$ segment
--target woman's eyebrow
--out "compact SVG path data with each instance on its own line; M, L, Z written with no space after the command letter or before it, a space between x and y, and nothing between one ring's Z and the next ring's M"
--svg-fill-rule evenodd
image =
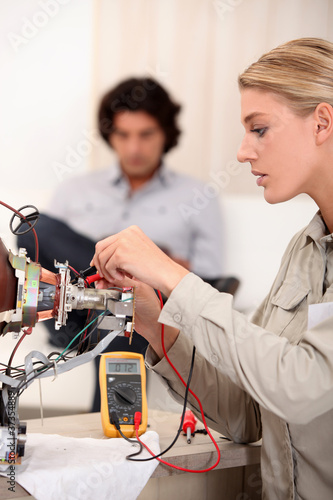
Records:
M267 113L261 112L252 112L243 119L244 123L248 123L250 121L254 118L258 117L259 116L267 116Z

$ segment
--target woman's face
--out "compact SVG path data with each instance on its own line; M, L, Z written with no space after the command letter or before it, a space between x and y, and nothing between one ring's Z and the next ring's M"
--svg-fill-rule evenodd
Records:
M315 180L316 168L314 140L314 123L312 115L304 118L296 115L285 102L273 93L250 89L241 90L241 119L245 129L245 134L237 156L239 162L250 162L253 175L257 176L257 185L264 188L264 197L268 203L278 203L292 198L301 193L307 193L311 195L311 189Z

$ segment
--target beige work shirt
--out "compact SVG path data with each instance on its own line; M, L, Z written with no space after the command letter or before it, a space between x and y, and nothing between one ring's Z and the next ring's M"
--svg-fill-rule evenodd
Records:
M276 279L268 296L251 321L242 314L232 309L232 296L218 292L193 274L188 274L173 291L160 316L159 321L180 329L181 333L168 354L185 380L188 376L193 343L197 349L191 387L201 400L209 426L238 442L254 442L262 438L262 461L263 498L272 500L307 499L331 500L333 496L333 315L308 330L308 305L333 301L333 236L325 234L326 228L320 215L316 214L309 226L294 237L286 250ZM151 347L147 353L147 363L166 380L173 394L179 400L185 389L164 358L159 362ZM198 404L190 397L191 406L198 416Z

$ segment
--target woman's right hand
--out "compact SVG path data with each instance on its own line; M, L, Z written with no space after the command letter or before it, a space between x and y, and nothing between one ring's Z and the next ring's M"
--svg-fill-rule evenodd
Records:
M177 263L169 257L143 233L141 229L136 226L131 226L126 229L118 233L98 242L95 248L95 253L90 265L95 265L100 275L110 282L116 279L120 284L124 282L125 278L129 276L160 290L164 295L168 296L181 280L189 271Z

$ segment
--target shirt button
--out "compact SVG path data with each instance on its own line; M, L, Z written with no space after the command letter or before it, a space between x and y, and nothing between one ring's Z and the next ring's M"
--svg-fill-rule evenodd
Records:
M212 354L211 357L211 361L215 366L218 362L218 356L216 354Z
M181 314L179 313L175 313L173 317L173 318L176 323L180 323L182 318Z

